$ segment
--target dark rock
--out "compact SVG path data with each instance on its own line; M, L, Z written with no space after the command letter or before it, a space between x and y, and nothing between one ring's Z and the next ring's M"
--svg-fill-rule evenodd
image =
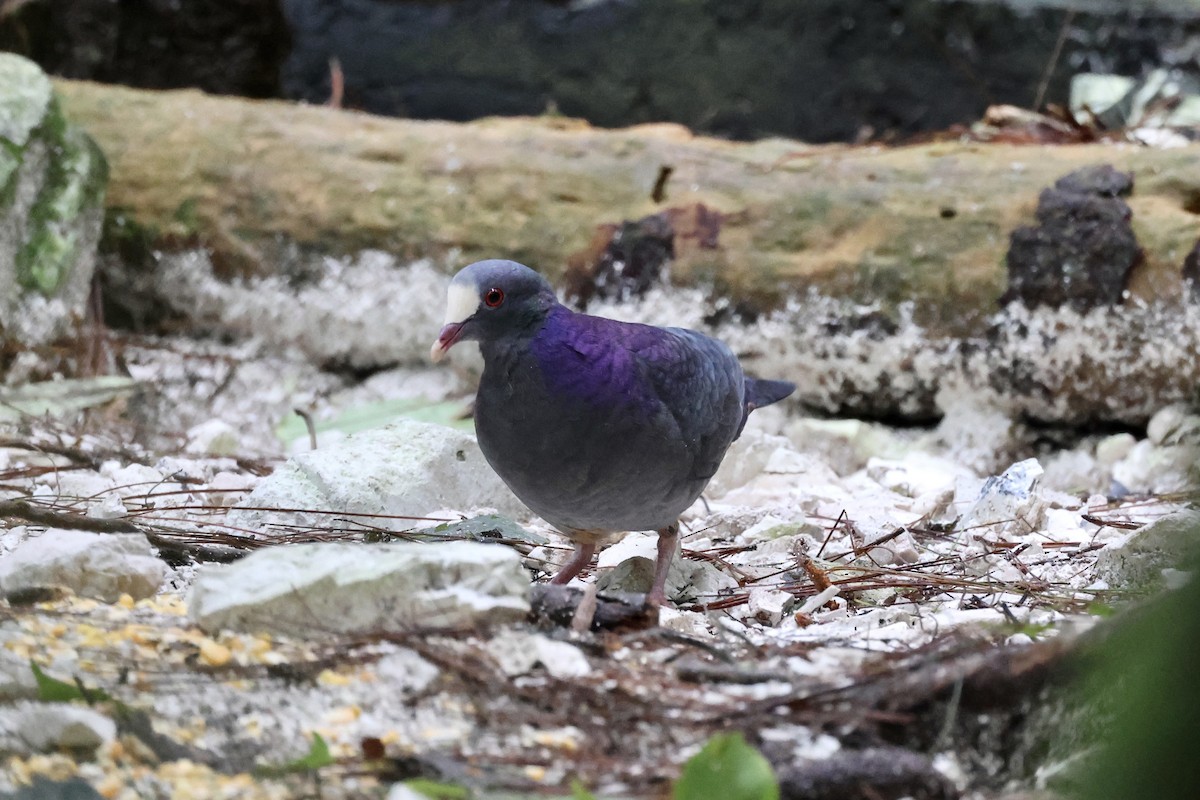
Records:
M948 800L960 796L952 783L934 768L928 757L897 747L881 747L859 750L842 750L826 759L779 770L780 796L785 800L891 800L908 796L920 800Z
M0 796L0 800L102 800L103 796L85 781L79 778L73 778L62 781L49 780L43 776L36 775L30 785L23 786L13 793L6 793Z
M12 50L33 59L49 72L64 77L130 85L145 88L199 88L212 93L262 97L280 96L280 68L290 48L290 37L278 0L188 0L44 0L30 3L9 3L0 15L0 50Z
M745 140L777 133L810 141L852 141L859 137L904 135L976 121L990 104L1032 105L1048 63L1054 63L1044 100L1065 105L1070 77L1084 64L1093 71L1137 75L1163 63L1195 71L1186 54L1200 31L1200 21L1163 12L1139 12L1121 4L1087 5L1072 16L1054 4L926 0L745 0L736 4L707 0L680 5L649 0L596 0L592 2L473 0L454 2L398 2L394 0L282 0L297 43L284 68L283 81L287 96L321 103L331 95L330 56L338 56L344 70L346 103L375 113L465 121L487 115L540 114L550 109L609 127L649 121L672 121L722 136ZM1070 22L1058 61L1050 61L1065 20Z
M1131 195L1134 187L1133 174L1124 173L1107 164L1100 164L1081 168L1055 181L1054 188L1062 192L1098 195L1102 197L1127 197Z
M637 220L599 226L588 248L570 258L568 271L564 277L567 298L582 310L592 298L623 300L642 295L662 280L664 269L678 256L685 256L696 250L715 250L718 245L723 214L700 203L688 206L669 209Z
M1185 258L1182 271L1183 278L1190 288L1192 297L1196 299L1200 299L1200 239L1199 239Z
M1036 214L1039 225L1019 227L1012 232L1007 260L1009 287L1001 299L1002 304L1019 300L1029 307L1070 305L1080 310L1121 303L1131 273L1144 257L1131 225L1132 210L1120 197L1131 193L1133 185L1132 175L1121 173L1106 164L1081 169L1069 174L1041 193Z
M634 627L638 628L653 624L657 617L655 613L648 613L644 595L618 592L600 593L597 597L596 608L590 627L592 631ZM531 603L530 622L547 627L570 627L578 607L584 596L584 590L574 587L546 584L535 584L531 589Z
M344 81L344 102L351 107L388 115L456 120L557 110L608 127L648 121L675 121L705 132L743 140L777 133L814 142L898 137L973 122L992 104L1032 105L1048 63L1053 63L1043 99L1066 105L1070 78L1083 65L1096 72L1138 75L1160 65L1194 75L1200 19L1162 9L1137 10L1118 3L1087 3L1069 18L1057 2L1020 3L1009 0L745 0L736 4L707 0L680 6L648 0L618 0L509 2L505 0L236 0L44 0L6 4L0 19L0 47L27 55L54 74L152 88L197 87L213 93L287 97L322 103L335 96L334 83ZM1058 59L1051 61L1061 30L1065 33Z

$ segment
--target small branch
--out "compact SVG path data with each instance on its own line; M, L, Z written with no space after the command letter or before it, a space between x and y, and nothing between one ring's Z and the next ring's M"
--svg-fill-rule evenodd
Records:
M18 500L0 501L0 517L14 517L36 524L57 528L88 531L98 533L142 533L140 529L123 520L98 519L76 514L64 513Z

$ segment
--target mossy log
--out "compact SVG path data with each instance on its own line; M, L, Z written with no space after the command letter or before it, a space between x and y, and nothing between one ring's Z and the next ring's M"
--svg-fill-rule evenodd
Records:
M739 144L695 136L672 124L603 131L563 118L506 118L459 124L381 118L329 108L209 96L195 91L152 92L61 80L56 85L67 111L96 137L113 166L108 202L162 244L201 242L229 272L270 271L280 241L331 254L376 247L407 256L456 254L462 264L480 257L512 257L560 278L572 262L585 261L603 227L673 209L693 221L676 227L671 280L681 284L710 283L745 307L763 309L811 288L835 297L879 304L885 313L914 300L915 320L937 333L968 334L995 310L1006 285L1005 258L1011 230L1032 220L1040 191L1069 171L1100 162L1134 173L1133 228L1146 256L1129 279L1132 294L1147 298L1179 296L1181 267L1200 230L1200 145L1169 149L1103 144L1040 146L945 142L898 147L813 146L781 139Z

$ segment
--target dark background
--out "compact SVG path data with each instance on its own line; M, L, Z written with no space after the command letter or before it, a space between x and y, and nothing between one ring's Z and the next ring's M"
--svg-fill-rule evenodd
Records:
M332 58L341 65L344 106L397 116L462 120L497 114L563 113L606 126L673 120L699 131L742 140L778 134L816 142L911 136L977 120L989 104L1004 103L1032 107L1051 63L1044 101L1065 104L1071 75L1086 71L1141 75L1160 65L1199 75L1200 13L1129 10L1127 4L1091 2L1073 13L1057 2L913 0L632 0L418 2L414 0L30 0L0 4L0 47L28 55L53 74L152 88L196 87L215 93L327 102L331 95Z

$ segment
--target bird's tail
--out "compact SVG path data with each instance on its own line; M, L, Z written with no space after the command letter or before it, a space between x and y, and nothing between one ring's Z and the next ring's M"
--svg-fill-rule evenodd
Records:
M795 384L784 381L757 379L749 377L745 377L744 401L743 414L735 439L739 436L750 413L757 408L772 404L785 398L794 392L796 388Z
M758 379L745 377L745 403L750 410L772 404L781 400L792 394L797 388L795 384L786 381Z

